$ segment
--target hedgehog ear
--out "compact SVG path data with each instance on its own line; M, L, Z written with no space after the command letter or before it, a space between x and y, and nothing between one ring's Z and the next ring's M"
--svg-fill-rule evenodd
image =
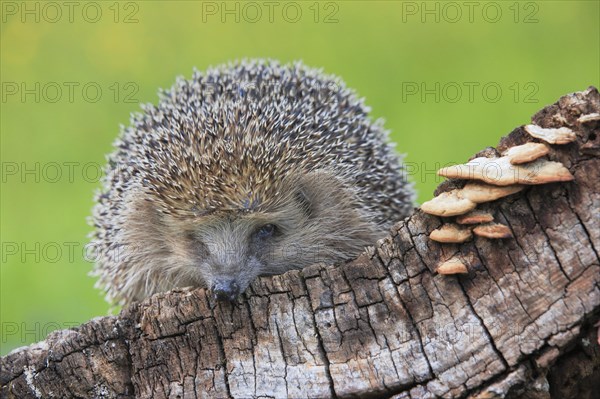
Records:
M326 211L336 209L343 208L351 204L352 195L349 189L344 185L342 180L336 176L333 172L322 169L299 175L296 186L295 198L309 217L322 217Z

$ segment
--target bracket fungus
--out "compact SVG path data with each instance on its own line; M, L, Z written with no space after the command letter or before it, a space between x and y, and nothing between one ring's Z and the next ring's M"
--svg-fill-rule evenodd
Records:
M530 162L548 154L550 150L548 146L542 143L536 143L530 142L522 145L509 148L503 155L508 157L510 163L514 165L519 164Z
M472 230L478 236L487 238L496 239L509 238L513 236L511 230L505 225L498 223L488 223L479 225Z
M426 202L421 205L421 209L426 213L438 216L447 217L462 215L475 209L477 204L482 203L489 202L515 193L520 191L525 187L518 185L503 186L501 187L475 182L466 184L462 189L455 189L441 194Z
M517 165L513 165L508 156L497 158L486 158L482 157L473 159L465 164L450 166L439 170L438 175L450 178L471 179L475 179L483 181L490 184L502 186L516 184L543 184L552 182L573 180L573 177L566 167L560 163L543 159L538 159L530 163Z
M524 189L525 185L534 185L573 180L573 174L561 163L542 158L550 153L550 147L544 143L527 142L506 149L500 157L496 149L488 153L488 157L479 157L471 160L465 164L451 166L440 169L438 175L450 178L466 180L477 180L467 182L463 187L444 192L421 205L422 212L442 217L455 217L455 223L445 223L428 235L431 240L441 243L453 243L460 244L472 239L473 235L489 239L504 239L514 237L511 229L506 225L495 222L491 211L476 209L478 204L489 202L514 194ZM566 144L576 139L575 133L567 127L545 129L536 125L526 125L525 130L532 136L552 144ZM440 274L448 274L467 273L467 266L455 255L449 260L440 263L436 270ZM577 119L581 123L600 119L600 114L588 114Z
M461 215L476 208L477 203L468 199L463 197L460 192L462 190L450 190L452 191L445 192L422 204L421 209L426 213L438 216L443 216L447 217Z
M475 224L488 223L493 221L494 219L493 215L486 211L476 209L464 215L457 216L456 221L457 223L465 225L466 224Z
M536 125L530 124L525 126L525 130L533 137L543 140L551 144L566 144L571 142L575 140L576 136L574 132L570 129L566 127L554 128L543 128Z
M580 123L585 123L600 120L600 113L590 113L592 114L588 114L580 116L577 120Z
M451 259L441 263L436 269L437 273L446 275L455 274L465 274L469 272L465 264L461 260L456 257L451 258Z
M467 241L472 238L472 234L470 229L456 224L444 224L439 228L431 232L429 236L432 240L439 242L446 243L461 243Z
M523 190L524 186L518 185L496 186L478 182L472 182L466 184L461 191L462 196L476 203L484 203L493 201L513 194Z

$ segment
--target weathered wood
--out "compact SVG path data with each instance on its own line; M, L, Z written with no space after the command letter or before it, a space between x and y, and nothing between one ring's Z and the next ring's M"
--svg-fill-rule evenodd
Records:
M461 244L439 244L427 238L430 232L442 225L444 219L417 211L392 229L391 234L353 262L335 267L318 265L279 276L260 278L236 304L215 303L203 289L181 289L158 295L123 310L118 317L97 318L74 329L54 332L44 341L12 352L1 359L0 394L3 398L56 397L148 398L249 397L344 397L446 398L511 396L550 397L549 393L583 398L593 390L600 362L596 340L590 341L591 325L600 315L600 182L600 122L581 116L600 112L600 93L594 88L567 96L533 116L533 123L546 128L569 127L578 136L574 143L550 146L549 159L565 164L576 180L533 187L486 205L497 221L510 227L514 238L493 241L479 237ZM469 274L449 276L435 274L437 264L456 255L468 263ZM496 152L535 140L520 127L501 140ZM581 390L572 391L576 363L586 365ZM451 181L441 186L438 192L462 186L461 182ZM571 367L565 372L551 366L562 360ZM544 377L550 368L549 387Z

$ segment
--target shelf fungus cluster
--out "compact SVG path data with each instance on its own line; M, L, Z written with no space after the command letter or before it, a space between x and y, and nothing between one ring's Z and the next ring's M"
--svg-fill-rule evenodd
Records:
M487 203L513 194L522 190L528 185L535 185L573 180L573 176L563 164L543 158L552 151L549 144L558 145L570 143L576 139L575 133L567 127L553 128L545 128L535 125L525 125L524 130L532 137L540 142L530 142L509 148L498 157L480 157L473 159L465 164L442 168L438 171L438 175L468 181L463 187L444 192L421 205L422 212L446 218L454 218L454 220L446 222L439 228L432 231L429 236L432 240L442 243L462 243L470 240L475 236L490 239L504 239L512 237L511 228L494 220L493 210L477 209L478 204ZM442 262L438 265L437 273L444 274L468 273L467 265L456 255L448 260Z

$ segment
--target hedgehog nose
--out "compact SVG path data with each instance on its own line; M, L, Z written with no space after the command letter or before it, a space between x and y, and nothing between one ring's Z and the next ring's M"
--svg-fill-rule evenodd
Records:
M225 301L233 302L240 293L240 288L234 279L216 279L212 287L212 291L215 299Z

